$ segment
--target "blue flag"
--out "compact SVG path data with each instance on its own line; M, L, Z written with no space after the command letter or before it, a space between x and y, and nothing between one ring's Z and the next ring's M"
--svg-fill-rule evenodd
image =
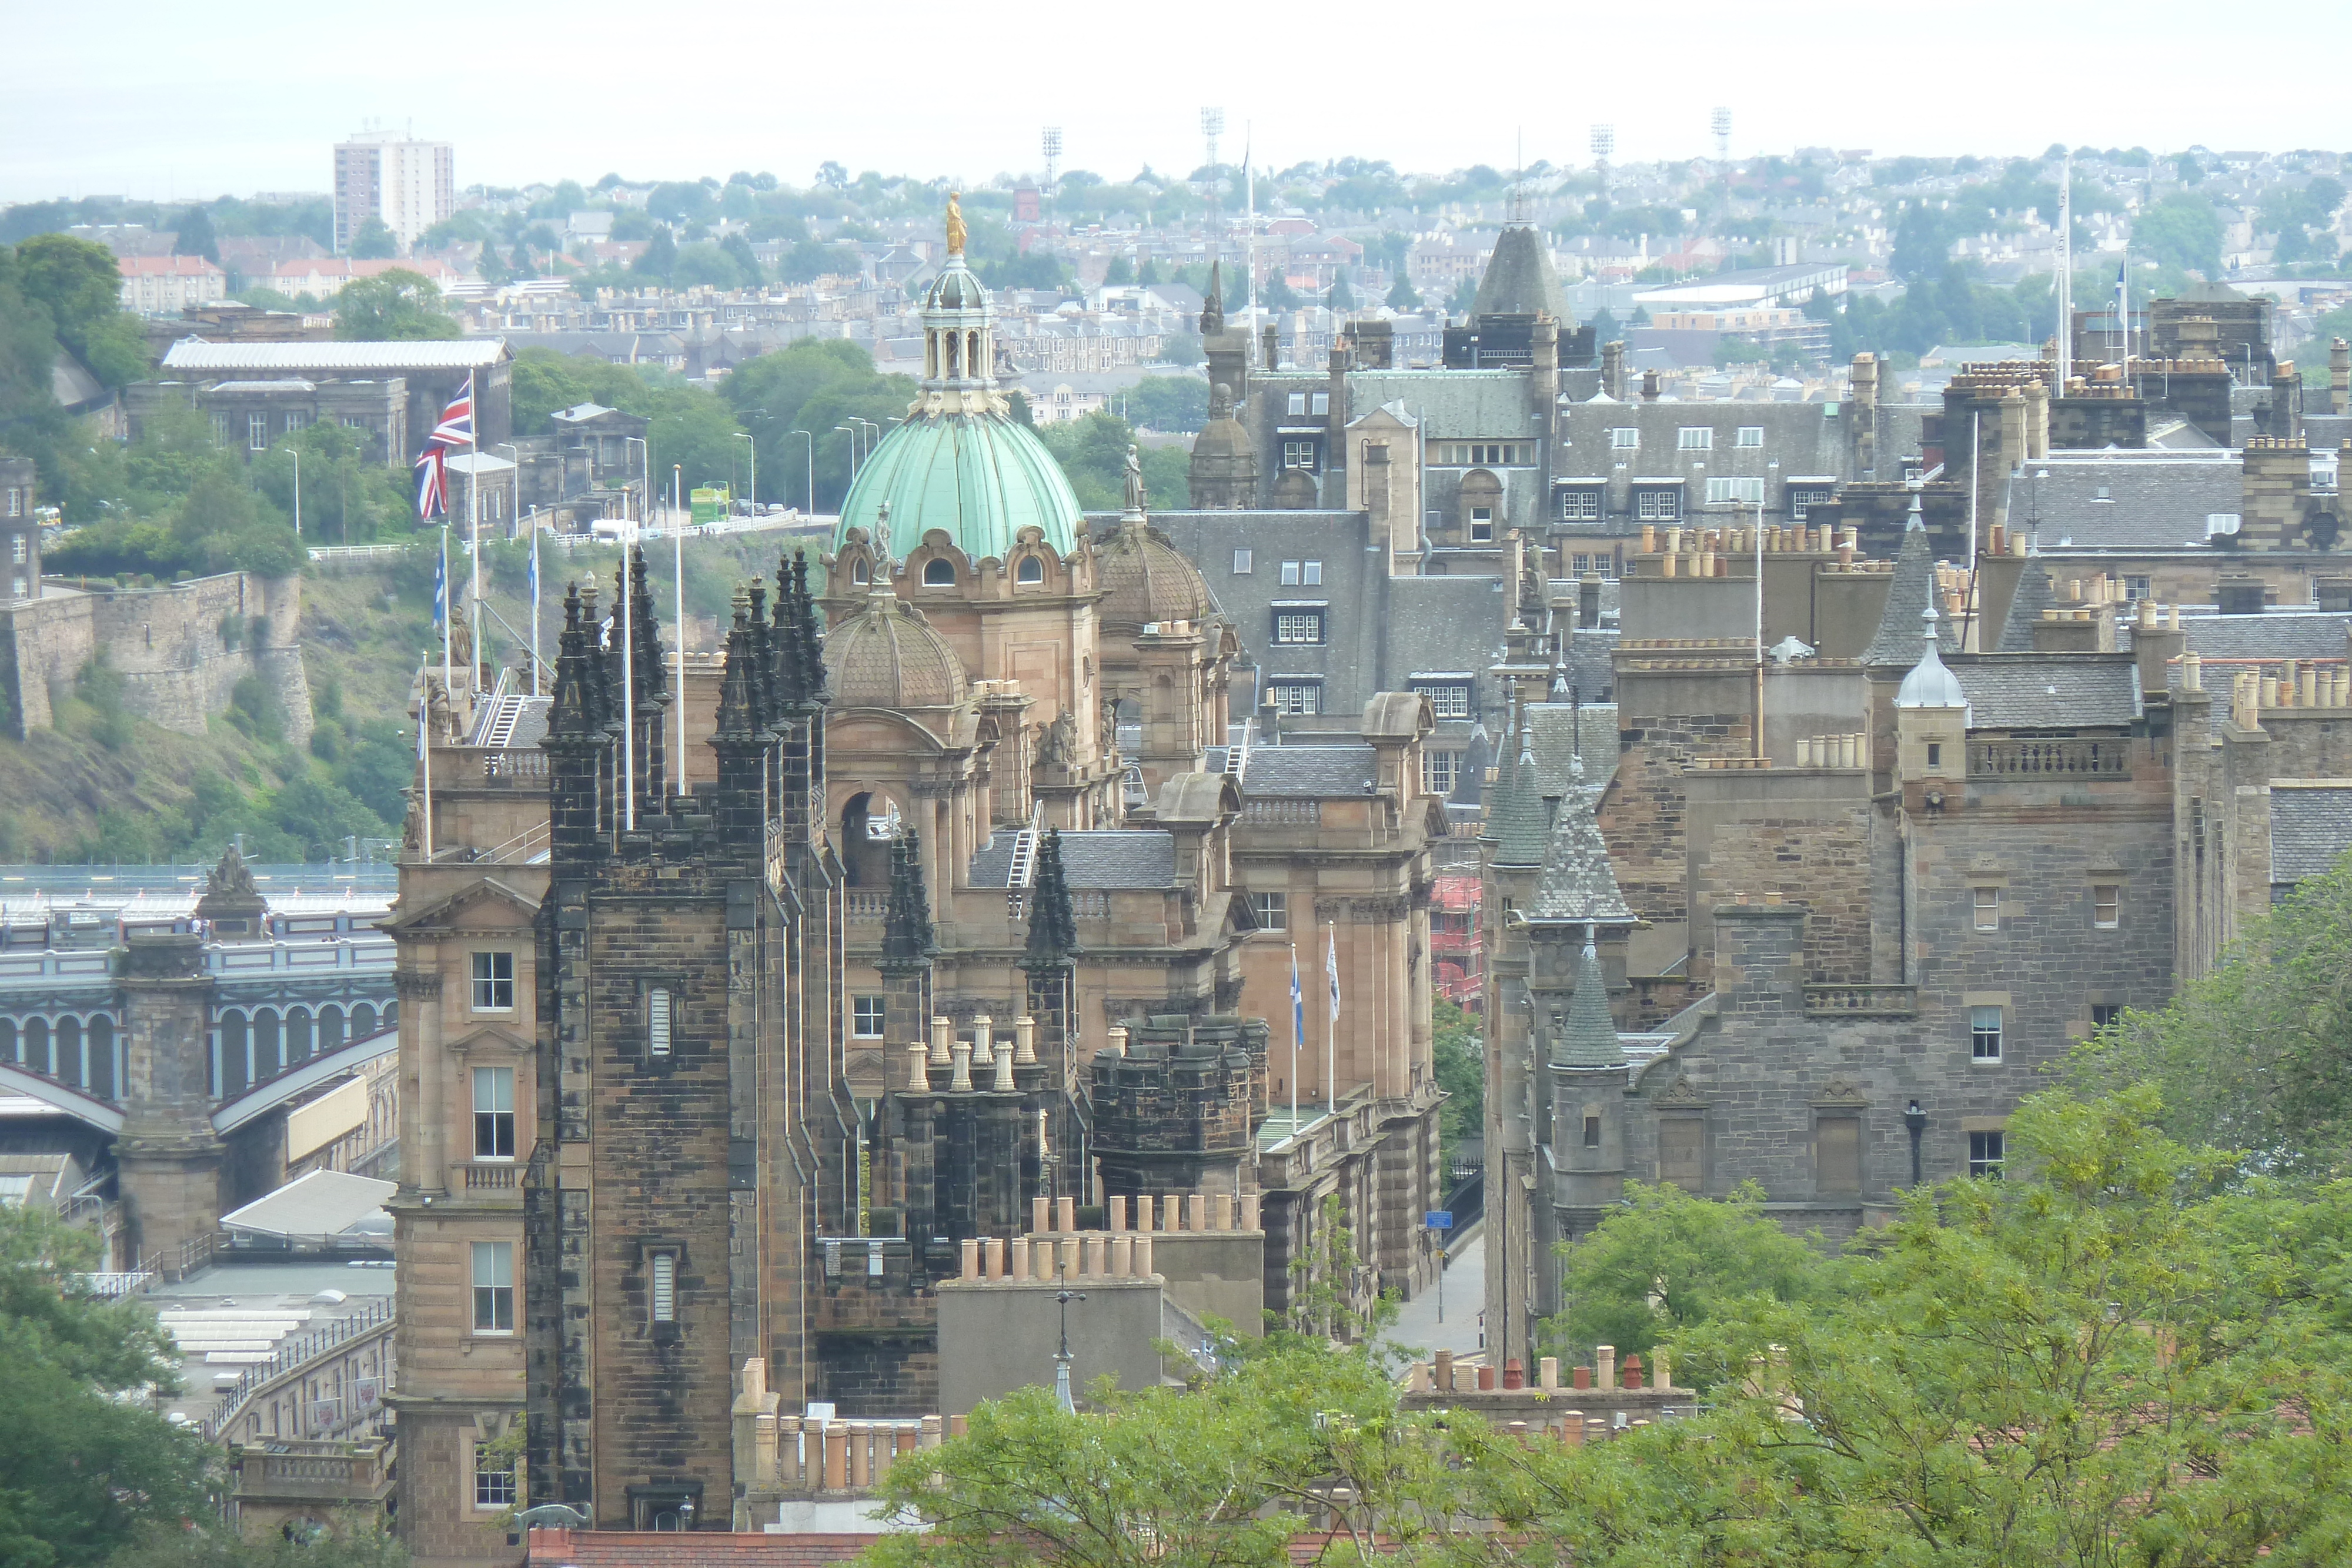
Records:
M436 558L432 605L432 624L441 626L446 619L446 550Z
M1291 950L1290 994L1293 1009L1294 1050L1303 1040L1303 996L1297 967L1295 944Z

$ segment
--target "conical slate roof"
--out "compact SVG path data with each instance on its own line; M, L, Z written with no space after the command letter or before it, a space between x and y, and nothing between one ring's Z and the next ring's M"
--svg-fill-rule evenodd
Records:
M1565 327L1573 321L1541 236L1531 226L1517 225L1502 230L1475 298L1472 316L1547 314Z
M1606 981L1592 941L1588 937L1580 960L1575 988L1559 1038L1555 1042L1552 1057L1554 1064L1573 1069L1592 1070L1622 1069L1628 1061L1607 1004Z
M1493 831L1496 843L1493 863L1509 866L1539 866L1544 859L1549 820L1531 752L1527 748L1523 730L1521 744L1515 763L1502 771L1509 785L1495 812Z
M1527 919L1533 922L1630 923L1634 917L1623 899L1604 841L1592 813L1591 793L1579 781L1562 802L1542 864L1535 898L1527 912Z
M2031 653L2034 651L2033 628L2045 610L2054 606L2051 580L2038 555L2029 556L2008 610L2007 617L1996 650L2001 653Z
M1879 625L1862 659L1866 667L1909 668L1919 658L1921 612L1932 606L1936 580L1935 560L1915 496L1913 508L1895 566Z

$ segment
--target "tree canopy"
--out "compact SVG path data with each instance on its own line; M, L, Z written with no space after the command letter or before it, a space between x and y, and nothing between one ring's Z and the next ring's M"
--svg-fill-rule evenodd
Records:
M335 299L335 336L345 340L375 341L454 339L461 335L457 322L440 308L440 289L423 275L403 268L390 268L373 277L348 282Z

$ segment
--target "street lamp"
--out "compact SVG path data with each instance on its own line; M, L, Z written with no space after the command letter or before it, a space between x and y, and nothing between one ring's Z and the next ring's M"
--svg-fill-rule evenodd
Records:
M1917 1100L1914 1099L1907 1103L1904 1119L1910 1139L1911 1163L1911 1185L1916 1187L1923 1183L1922 1158L1922 1139L1928 1119Z
M803 429L796 427L786 434L801 435L806 443L808 516L814 517L814 434Z
M838 424L833 428L838 432L848 434L853 436L849 455L850 469L849 479L853 488L856 481L858 455L857 433L851 425Z
M635 444L645 449L643 461L645 465L641 472L643 476L638 499L638 522L644 521L646 509L649 500L649 443L646 438L625 437L625 463L626 444Z
M295 538L299 541L301 536L301 492L299 450L289 445L289 452L293 463L294 476L293 497L293 523Z
M750 447L750 484L748 488L750 504L754 517L757 510L756 478L756 461L757 455L756 442L751 434L739 432L734 436L746 441Z

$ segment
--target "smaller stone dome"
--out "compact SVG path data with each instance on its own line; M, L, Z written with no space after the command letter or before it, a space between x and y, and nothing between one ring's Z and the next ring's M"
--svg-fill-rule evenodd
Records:
M924 308L929 309L958 310L981 310L988 304L988 297L983 286L959 256L951 258L933 281L925 297Z
M887 581L877 580L862 609L827 633L823 651L835 703L842 707L876 707L899 710L953 706L965 699L969 685L960 659L942 635L913 607L898 601Z
M1097 618L1106 629L1134 632L1150 623L1181 621L1200 622L1211 612L1208 589L1199 570L1166 540L1154 535L1140 518L1130 517L1097 544L1096 580L1106 591L1097 607Z
M1923 612L1923 651L1919 660L1900 684L1895 701L1897 707L1916 708L1968 708L1970 704L1958 678L1941 660L1938 645L1937 612L1931 603Z

